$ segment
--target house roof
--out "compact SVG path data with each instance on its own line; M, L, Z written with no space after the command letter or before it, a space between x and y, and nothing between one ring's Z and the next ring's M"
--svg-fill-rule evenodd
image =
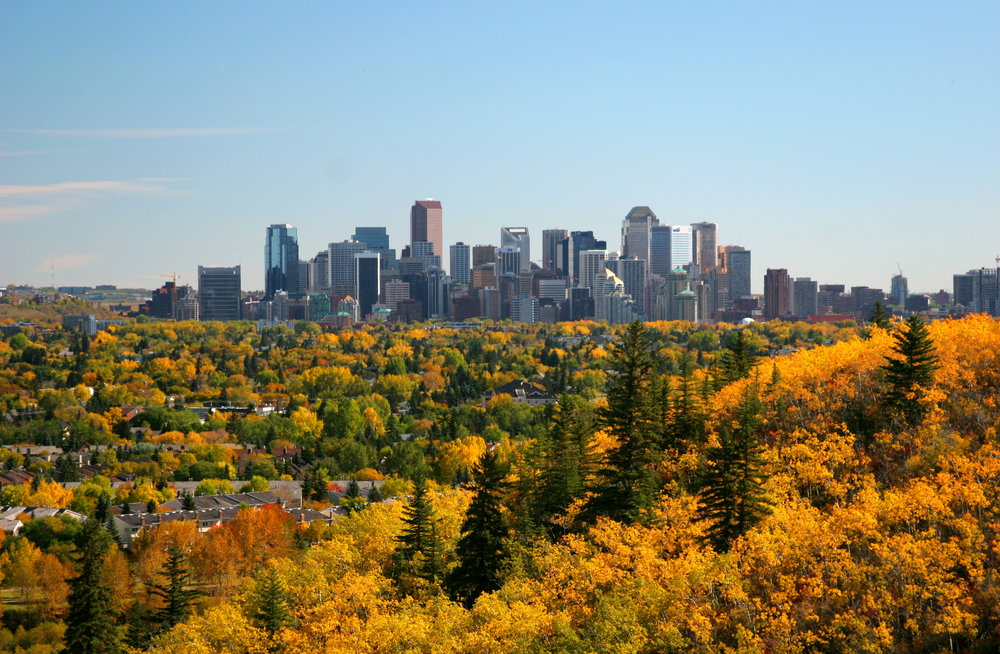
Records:
M515 397L523 397L527 399L547 399L556 400L555 396L544 389L523 380L515 380L490 391L486 396L491 397L502 394L506 394Z

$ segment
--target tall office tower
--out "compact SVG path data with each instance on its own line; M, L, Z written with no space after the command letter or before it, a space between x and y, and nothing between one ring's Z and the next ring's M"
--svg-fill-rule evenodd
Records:
M632 257L646 261L650 261L650 252L651 230L654 226L659 226L659 221L648 206L636 206L631 209L622 224L622 249L621 258Z
M607 300L616 291L624 293L624 283L611 271L603 267L600 272L595 273L592 279L591 285L594 302L594 318L596 321L607 320Z
M297 292L300 294L305 294L309 292L310 282L309 276L310 268L309 262L300 260L298 266L299 273L298 274L298 288Z
M973 299L973 270L968 273L953 275L953 303L958 306L971 307Z
M424 260L424 269L428 270L442 267L441 260L441 255L434 252L435 244L428 241L417 241L412 244L412 257Z
M565 279L541 279L537 281L539 289L537 295L538 299L547 298L559 301L567 300L567 294L568 288Z
M581 268L580 259L580 253L587 250L607 250L607 245L606 241L600 241L595 239L592 231L576 231L570 233L566 243L566 261L568 268L565 273L572 278L579 281ZM585 284L580 283L579 286L585 286Z
M471 288L479 289L497 286L496 264L495 259L492 263L477 265L471 272Z
M472 267L476 268L485 264L494 264L496 261L496 246L488 245L477 245L472 247Z
M566 229L548 229L542 231L542 246L543 250L542 254L543 268L549 270L557 270L557 266L559 243L569 235Z
M906 304L908 295L908 282L906 276L905 278L900 271L900 274L893 276L891 280L891 290L890 295L896 298L896 302L900 306L906 307Z
M380 288L380 273L381 269L380 256L379 252L359 252L354 254L356 286L355 297L359 302L362 319L373 313L373 305L378 304Z
M630 258L610 259L605 262L605 267L616 274L624 283L624 292L633 298L636 308L641 312L644 307L644 292L647 276L645 259Z
M768 269L764 279L765 295L765 318L774 319L784 315L791 310L792 299L791 294L791 284L787 269Z
M539 322L539 315L540 309L539 304L539 300L526 293L522 293L515 298L511 300L511 318L513 322L534 324Z
M691 224L692 242L692 253L694 261L700 271L706 271L717 266L717 223L702 222Z
M727 308L732 307L734 302L738 299L751 296L751 251L736 245L718 246L719 260L719 265L727 271L729 291Z
M471 281L471 246L458 242L450 247L450 269L453 283L469 284Z
M369 251L378 252L381 256L380 260L383 270L396 267L396 252L389 245L389 237L385 227L356 227L352 240L364 243Z
M510 306L512 301L521 294L520 278L515 273L509 273L498 276L498 289L500 294L501 312L502 319L510 318Z
M969 271L964 275L955 275L954 280L955 302L967 307L974 313L986 313L995 317L1000 315L1000 267L996 268L984 268Z
M501 247L517 248L521 251L520 263L522 271L531 271L530 250L530 237L527 227L503 227L501 230Z
M397 310L399 301L410 299L410 284L399 279L394 279L384 284L384 304L393 311Z
M668 225L659 225L651 227L650 232L650 246L649 273L657 275L664 276L672 271L670 264L670 257L671 227Z
M330 243L328 247L328 264L329 278L328 285L333 293L340 295L347 295L354 291L342 292L346 286L352 288L356 286L356 266L354 258L355 254L367 251L367 246L363 243L352 240L346 240L342 242Z
M329 292L329 249L318 253L314 258L309 261L309 292Z
M691 226L684 226L672 225L670 231L670 266L671 270L685 267L692 263L693 258L692 251Z
M495 273L498 278L507 274L519 275L522 269L521 261L522 257L521 250L517 247L499 247L496 252L496 264Z
M265 253L265 298L270 300L276 291L281 290L292 293L299 293L299 253L297 239L297 229L289 224L274 224L267 228L266 232Z
M580 269L579 280L579 286L584 286L593 289L594 285L595 276L599 273L605 270L605 263L608 257L608 252L604 249L598 250L584 250L579 253L579 265Z
M423 201L416 201L411 209L411 244L421 241L428 241L434 244L434 254L443 256L442 213L442 206L440 201L427 200Z
M796 278L792 284L792 304L791 309L794 314L801 317L813 316L818 314L818 284L807 277L805 278Z
M199 307L200 321L226 321L241 320L241 266L232 267L212 267L198 266L199 291Z

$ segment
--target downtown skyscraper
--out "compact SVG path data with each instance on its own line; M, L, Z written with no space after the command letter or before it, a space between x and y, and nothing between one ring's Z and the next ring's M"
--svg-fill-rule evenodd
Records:
M266 231L265 254L265 299L272 299L277 291L284 291L288 293L299 293L299 251L297 239L297 229L289 224L275 224L268 227Z
M442 226L443 218L441 201L425 200L423 201L416 201L411 209L410 228L411 237L410 241L411 245L418 242L426 241L434 244L434 255L443 256L443 235Z

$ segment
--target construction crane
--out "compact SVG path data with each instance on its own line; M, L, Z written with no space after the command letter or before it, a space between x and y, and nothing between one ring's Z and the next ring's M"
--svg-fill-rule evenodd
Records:
M902 277L904 276L900 265L897 261L897 267L899 271L899 276Z
M181 276L175 273L171 274L161 274L160 276L172 278L176 286L176 280L181 277Z

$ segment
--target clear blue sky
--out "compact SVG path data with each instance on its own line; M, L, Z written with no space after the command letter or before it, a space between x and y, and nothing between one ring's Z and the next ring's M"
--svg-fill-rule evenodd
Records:
M720 243L739 243L753 250L754 288L760 291L766 267L786 267L792 276L885 288L899 263L914 290L950 289L952 273L993 264L1000 250L1000 4L996 3L580 3L25 3L3 0L0 23L0 283L48 283L54 257L56 284L156 287L174 270L194 285L196 265L244 265L244 290L262 288L264 227L280 221L298 226L303 259L361 226L387 226L396 249L407 243L409 206L430 196L443 202L445 243L497 243L501 225L529 226L537 260L543 228L591 229L619 249L621 220L633 205L650 205L664 223L719 222Z

